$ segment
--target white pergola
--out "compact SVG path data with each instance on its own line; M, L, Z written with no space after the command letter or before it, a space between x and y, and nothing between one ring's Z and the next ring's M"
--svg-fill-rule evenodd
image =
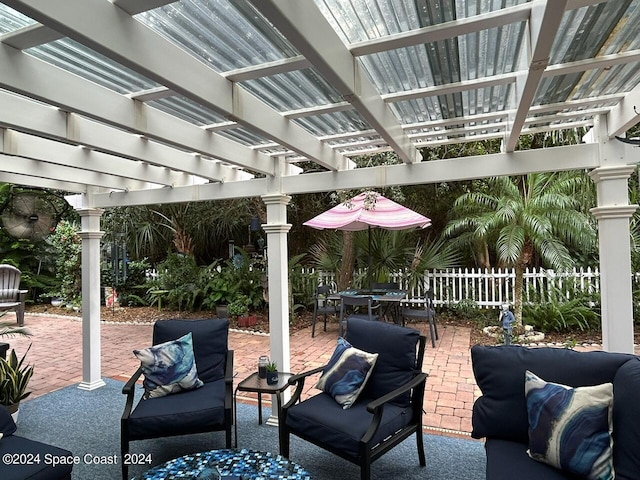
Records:
M0 0L0 182L56 189L80 195L77 207L82 219L83 389L101 387L99 278L100 216L109 207L260 196L266 205L272 356L287 371L289 367L287 264L287 205L292 195L330 190L419 184L586 168L597 185L598 206L592 210L599 224L604 349L632 353L633 339L629 221L637 206L629 205L627 180L634 170L640 151L615 139L640 121L640 68L640 0L423 0ZM421 148L496 138L502 139L502 154L423 162ZM589 127L585 144L528 151L515 150L521 134ZM351 156L394 151L398 164L370 168L356 168Z

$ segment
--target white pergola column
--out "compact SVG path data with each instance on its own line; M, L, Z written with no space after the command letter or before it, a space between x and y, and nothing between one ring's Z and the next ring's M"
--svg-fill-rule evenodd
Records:
M100 231L100 220L103 210L92 208L81 208L77 210L81 218L81 230L79 234L82 240L82 320L83 324L82 331L83 353L83 378L78 388L85 390L93 390L106 385L101 376L100 302L100 241L104 232Z
M270 354L271 360L277 362L279 371L290 372L289 312L288 257L288 233L291 227L287 222L287 206L291 200L290 196L279 194L269 194L261 197L267 208L267 223L262 226L267 236L267 258L269 302ZM272 400L272 414L266 423L272 425L277 425L277 407L276 402Z
M591 179L596 183L598 206L590 210L598 221L602 323L603 348L607 351L630 353L634 353L634 338L631 271L630 218L639 206L628 204L628 179L635 169L634 165L601 166L590 172Z

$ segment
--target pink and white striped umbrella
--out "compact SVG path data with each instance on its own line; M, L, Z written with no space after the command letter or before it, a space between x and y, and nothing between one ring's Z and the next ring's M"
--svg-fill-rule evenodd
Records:
M303 224L318 229L334 229L348 231L356 231L365 230L370 227L378 227L389 230L400 230L419 227L424 228L432 224L430 219L414 211L388 199L376 192L370 191L360 194L347 201L320 214Z

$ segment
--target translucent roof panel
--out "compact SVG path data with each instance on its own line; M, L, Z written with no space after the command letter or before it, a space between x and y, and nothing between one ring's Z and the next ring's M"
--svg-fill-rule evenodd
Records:
M211 66L216 71L223 72L296 56L298 53L247 1L239 0L217 1L213 0L181 0L156 9L138 14L135 18Z
M359 58L382 95L470 80L489 76L515 72L519 59L517 52L521 47L525 30L523 21L426 44L406 47L365 56ZM357 1L315 0L322 12L346 44L355 43L451 21L519 4L526 1L498 1L464 2L460 1L422 2ZM509 87L498 87L486 92L482 90L476 95L451 94L436 98L410 101L391 107L401 122L406 123L468 115L476 113L480 104L483 109L502 109L507 103Z
M603 3L566 12L553 46L550 64L559 64L606 55L610 55L640 48L640 39L637 22L629 20L640 13L640 0L626 0ZM640 80L640 71L635 63L588 70L583 72L544 78L541 83L534 104L554 103L566 100L603 95L609 93L632 90Z
M122 94L128 94L160 86L160 85L137 73L92 50L85 46L67 38L28 49L26 52L40 59L102 86Z
M252 131L248 130L244 128L232 128L234 129L223 130L217 133L220 135L248 146L258 146L261 144L272 144L272 141L261 136Z
M226 121L224 117L212 111L201 106L195 102L185 97L177 95L148 102L148 105L159 109L165 112L176 116L190 123L200 126L218 123Z
M34 25L36 22L32 19L13 9L5 5L0 3L0 34L10 33L30 25Z
M362 131L370 128L366 122L356 110L348 110L347 111L337 112L294 119L294 121L315 135L320 137L333 135L337 135L357 131Z
M344 101L338 92L313 70L306 69L257 79L241 82L244 87L260 98L266 103L281 112L301 109Z

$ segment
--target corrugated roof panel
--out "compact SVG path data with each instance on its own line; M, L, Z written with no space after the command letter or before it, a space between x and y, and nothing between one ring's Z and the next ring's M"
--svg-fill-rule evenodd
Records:
M13 32L27 26L34 25L36 22L32 19L13 9L5 5L0 3L0 34L4 34Z
M248 2L241 0L181 0L156 9L138 14L135 18L211 66L216 71L223 72L296 56L298 53L282 35L273 28Z
M357 131L362 131L371 128L356 110L348 110L347 111L337 112L298 118L294 121L313 134L320 137L331 135L342 134Z
M246 146L254 146L262 144L272 144L272 141L247 129L240 127L236 128L223 130L216 132L220 135L230 139L238 142Z
M102 86L122 94L127 94L161 86L140 74L139 74L68 38L64 38L50 43L24 50L28 53L40 59Z
M190 123L200 126L218 123L226 121L223 116L203 107L192 100L185 97L177 95L148 102L148 105L170 114L178 117Z
M259 97L266 103L275 109L282 112L341 102L342 98L337 91L312 69L307 69L241 82L242 86Z
M637 23L629 18L636 18L640 9L640 0L621 0L613 2L602 3L566 12L552 48L550 63L552 65L618 53L639 48L640 44ZM560 75L543 79L538 90L534 104L553 103L560 102L565 100L596 96L604 94L631 90L640 80L640 72L635 64L613 66L606 69L595 69L567 75Z

